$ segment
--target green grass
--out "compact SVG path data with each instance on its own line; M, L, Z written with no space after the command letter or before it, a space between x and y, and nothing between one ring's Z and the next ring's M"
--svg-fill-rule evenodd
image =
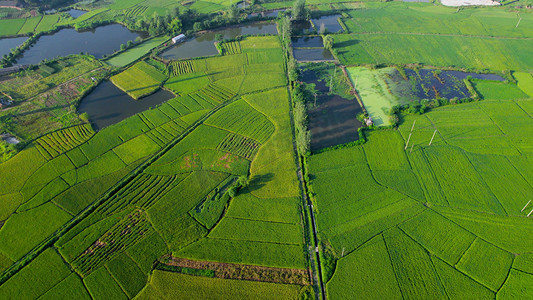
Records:
M385 241L392 263L403 297L412 298L423 298L442 299L447 298L445 291L440 282L438 276L435 271L429 256L421 246L402 233L396 230L392 230L385 237Z
M85 278L84 281L86 287L90 294L93 299L128 299L118 284L104 266L97 270Z
M353 297L356 290L359 297L366 298L375 298L402 299L402 295L397 282L387 248L381 235L370 241L356 251L338 260L336 269L333 278L326 284L328 298L335 299L345 299Z
M474 235L454 223L435 213L430 211L426 211L418 216L404 223L399 226L404 232L421 245L428 250L451 265L458 263L462 255L469 247L475 239Z
M457 269L458 269L464 272L468 275L482 283L493 291L498 291L506 279L513 260L514 255L480 239L476 239L468 250L463 256L457 265Z
M286 268L305 268L305 259L301 245L296 245L280 244L238 240L228 240L205 238L182 249L176 253L177 256L192 259L224 262Z
M237 219L235 218L226 217L220 221L216 227L209 233L208 238L222 239L227 240L237 240L254 241L287 244L301 244L303 240L303 233L302 226L298 224L277 223L261 221Z
M29 33L34 32L34 31L41 20L42 18L42 16L39 16L35 17L27 18L24 24L20 30L19 30L18 34L25 34Z
M28 211L14 214L8 219L0 230L0 251L14 261L19 259L45 239L71 218L71 215L51 203L47 203L39 206Z
M113 76L110 80L117 86L133 98L138 99L157 91L166 79L166 75L160 72L159 70L143 61L141 61L120 74Z
M521 72L514 72L513 75L518 82L518 87L525 93L531 97L533 97L533 76L531 73Z
M342 64L350 65L357 64L407 64L418 63L431 66L485 69L500 71L509 69L522 71L531 69L533 65L533 59L525 54L530 46L529 40L507 38L499 39L481 37L407 34L385 33L372 33L359 35L349 35L343 34L335 35L335 42L334 46L338 58ZM466 52L462 49L472 49Z
M480 95L482 99L499 100L513 99L528 98L528 95L523 92L517 85L510 83L503 83L495 81L481 80L477 80L473 82L473 86Z
M533 254L531 253L526 253L515 257L513 264L513 268L524 272L531 273L533 270Z
M55 28L56 23L60 22L61 16L57 14L53 14L51 15L44 15L35 30L36 32L49 31Z
M0 286L0 298L7 299L16 296L16 298L33 299L37 298L59 283L71 273L71 271L54 249L48 249L38 256L23 269L15 274L7 281Z
M107 264L108 270L125 292L128 297L132 298L139 293L146 284L148 277L130 257L123 252L116 257Z
M42 295L40 299L59 300L57 299L64 300L75 298L76 299L92 299L84 286L82 281L77 274L73 273Z
M142 240L138 243L126 250L126 252L139 266L144 273L148 274L152 269L154 262L161 256L166 253L168 253L168 249L164 241L156 231L149 236Z
M77 170L77 182L82 182L88 180L93 179L104 176L117 171L121 169L126 166L124 162L112 151L109 151L95 159L90 161L88 164L78 169Z
M151 50L156 47L168 40L168 37L164 36L156 37L149 40L143 42L121 53L110 58L106 61L109 65L121 67L125 66L133 62L143 56Z
M0 36L7 36L16 35L25 23L25 19L3 19L1 20L0 21Z
M267 199L254 197L249 191L241 191L236 197L232 199L226 213L227 217L258 220L272 222L293 223L297 223L300 221L300 217L298 213L298 208L301 201L299 198L275 198Z
M140 159L156 152L160 147L146 135L141 135L137 137L128 141L113 149L113 151L124 163L129 164Z
M451 298L460 299L494 299L494 293L487 288L458 270L452 266L447 264L433 255L431 259L448 296Z
M165 82L165 87L171 90L177 94L183 95L195 92L206 86L210 83L209 77L203 73L197 72L199 73L191 73L183 75L176 77L171 77Z
M243 100L238 100L218 111L205 122L207 124L230 131L231 132L240 134L263 143L273 134L275 128L269 119L255 110Z
M177 273L155 270L150 283L137 298L142 299L164 298L169 297L173 298L204 299L248 299L252 298L257 299L296 299L302 286L240 280L236 280L204 277L187 275Z
M511 269L509 276L506 281L505 285L498 291L497 295L497 299L514 299L524 297L524 295L530 295L533 293L533 289L530 287L533 283L533 275L529 273L526 273Z

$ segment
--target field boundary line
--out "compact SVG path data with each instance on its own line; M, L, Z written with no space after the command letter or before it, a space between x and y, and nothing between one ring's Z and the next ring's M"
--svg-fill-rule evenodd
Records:
M205 237L212 240L229 241L240 241L256 243L267 244L279 245L296 246L304 246L306 245L301 243L299 244L289 243L275 242L261 241L242 239L237 239L225 238L211 237L207 236Z
M437 270L430 256L431 252L425 247L417 241L410 235L405 232L400 226L396 226L404 235L422 248L426 253L434 273L436 276L439 282L440 287L441 287L448 299L451 299L445 287ZM433 255L439 259L441 258L434 254Z
M390 252L391 254L387 240L383 234L384 231L383 231L379 234L381 234L386 248L389 259L390 265L390 267L395 275L396 283L401 294L403 299L407 299L404 294L404 292L399 281L398 275L394 267L392 258ZM398 228L400 227L396 226L394 226ZM389 229L392 228L391 226Z
M345 34L349 35L397 35L428 36L451 37L477 38L495 39L522 40L533 40L533 37L513 37L499 36L477 35L470 35L452 34L430 33L405 32L395 32L377 31L375 32L366 32L348 33Z
M291 223L285 222L273 221L269 221L254 219L245 218L239 217L227 216L224 218L235 219L249 221L262 222L269 223L280 224L297 225L302 224L300 223Z
M450 219L450 218L437 211L430 207L429 209L430 209L434 212L445 218L456 225L467 231L475 236L476 236L476 238L480 239L489 244L503 251L514 255L512 252L505 249L481 237L476 234L470 230L463 226ZM504 216L498 215L494 214L494 215L504 217ZM489 214L486 212L480 212L482 213ZM450 207L453 208L457 208L455 207ZM458 208L462 210L464 209ZM507 216L505 216L505 217L509 217ZM473 221L476 222L476 220ZM478 211L473 211L476 212ZM461 256L461 258L460 261L462 258Z
M181 134L169 142L163 147L132 170L115 183L112 187L99 196L91 204L87 206L74 217L68 221L24 255L24 256L14 263L0 274L0 286L2 284L17 273L39 255L52 245L64 234L88 216L102 204L138 175L142 173L146 168L174 147L177 143L183 139L204 122L209 117L233 101L227 101L214 108L185 129Z

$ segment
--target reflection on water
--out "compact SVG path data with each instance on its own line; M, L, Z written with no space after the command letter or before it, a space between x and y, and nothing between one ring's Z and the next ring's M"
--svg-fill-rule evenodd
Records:
M312 21L317 31L321 32L322 27L326 32L336 33L343 30L339 23L337 19L341 17L341 15L335 15L325 16L315 19L310 20Z
M329 89L326 85L326 81L319 79L314 71L306 70L302 74L302 80L307 83L315 84L315 89L317 92L317 106L309 109L309 128L311 132L311 150L318 150L323 148L351 142L358 139L358 129L363 124L357 120L356 115L362 112L362 108L356 100L350 100L337 95L328 95Z
M160 54L160 56L166 59L186 59L205 56L217 55L218 52L214 44L216 40L216 35L220 34L225 39L230 39L238 36L245 35L272 34L277 34L277 28L276 24L249 24L240 26L232 27L221 30L213 31L201 34L186 41L187 42L180 43L172 47Z
M121 121L135 114L143 111L162 103L175 97L175 95L165 90L160 90L152 95L135 100L118 88L111 81L104 81L97 86L90 94L83 98L78 109L80 113L88 113L91 122L97 129L101 129Z
M334 58L330 51L326 49L322 48L306 49L300 49L296 48L295 50L294 48L294 56L297 61L320 61L329 60L333 61L335 59Z
M28 39L27 37L17 37L13 38L6 38L0 39L0 56L2 56L10 53L11 49L18 47Z
M63 29L51 35L45 35L40 37L35 44L25 51L24 50L22 57L16 60L18 64L36 64L45 59L51 59L61 56L66 56L72 54L78 54L82 52L93 55L97 58L101 58L105 55L111 54L115 51L120 49L120 45L123 44L140 36L145 38L145 34L137 32L133 32L121 25L116 24L98 27L94 30L88 31L78 32L74 29Z
M86 11L74 9L70 9L70 10L66 12L68 13L74 18L76 18L88 12L86 12Z

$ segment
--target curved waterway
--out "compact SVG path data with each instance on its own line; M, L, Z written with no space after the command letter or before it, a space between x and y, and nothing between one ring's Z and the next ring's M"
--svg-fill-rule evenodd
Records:
M120 45L128 42L126 41L134 40L138 37L146 37L146 33L133 32L121 25L117 24L102 26L90 31L85 31L79 32L74 29L62 29L54 34L41 36L34 45L27 49L17 61L18 64L37 64L44 59L52 59L56 57L65 56L72 54L87 53L99 58L111 54L115 51L120 49Z
M218 34L222 35L223 39L231 39L238 36L247 35L272 34L277 34L277 28L276 24L265 24L258 23L254 24L251 24L226 28L226 29L207 32L192 38L182 43L179 43L160 54L161 57L167 59L186 59L205 56L217 55L218 51L215 46L216 37Z
M101 129L121 121L133 115L148 109L162 103L175 97L171 92L165 90L161 90L151 95L135 100L118 88L111 81L104 81L97 86L91 93L82 99L78 111L81 113L88 113L90 121L97 129Z

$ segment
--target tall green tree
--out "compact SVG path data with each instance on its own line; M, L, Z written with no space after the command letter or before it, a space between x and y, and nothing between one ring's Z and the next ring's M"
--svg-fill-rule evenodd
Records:
M305 0L296 0L293 6L292 11L292 17L299 20L304 19L306 14L305 7Z

